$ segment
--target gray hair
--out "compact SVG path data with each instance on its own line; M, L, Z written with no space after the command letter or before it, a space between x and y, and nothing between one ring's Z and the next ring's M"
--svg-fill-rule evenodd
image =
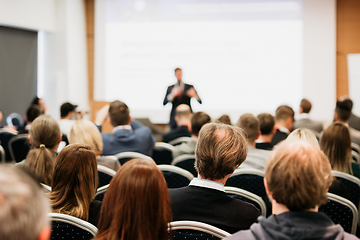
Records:
M47 215L50 210L49 202L40 184L35 181L30 175L20 169L13 166L0 165L0 239L9 240L16 240L20 239L25 240L37 240L40 233L43 228L49 225L49 220Z

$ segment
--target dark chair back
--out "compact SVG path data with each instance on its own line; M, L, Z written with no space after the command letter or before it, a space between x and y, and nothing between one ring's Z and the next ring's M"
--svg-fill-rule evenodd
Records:
M12 160L16 162L20 162L25 159L27 155L30 150L31 146L28 138L28 134L20 134L10 139L8 146Z
M5 163L5 153L4 149L0 144L0 163Z
M98 187L101 187L109 184L113 177L116 173L115 171L111 169L101 165L98 165Z
M360 199L360 179L349 174L337 171L332 171L334 177L335 175L336 179L343 183L346 187L349 193L351 198L355 204L355 205L358 209L359 205Z
M156 164L160 165L161 164L166 164L170 165L172 160L173 160L172 153L172 149L174 149L174 146L167 143L160 142L156 142L158 143L155 143L155 148L154 146L152 157L156 163Z
M17 135L14 133L12 133L6 130L0 130L0 143L3 148L4 148L5 154L5 161L7 162L11 162L12 160L11 153L10 155L9 145L10 139Z
M181 155L173 159L172 163L171 161L171 165L173 165L179 167L188 171L194 175L195 176L197 176L197 172L194 166L195 164L195 155L191 154L183 154L185 155Z
M190 137L181 137L177 138L169 142L169 144L175 146L179 145L184 142L192 141L192 138Z
M158 165L158 167L162 172L167 183L168 188L178 188L188 186L190 182L194 177L191 173L185 170L175 166L169 165Z
M207 240L211 239L215 240L222 239L232 235L227 232L222 230L211 225L200 222L192 221L175 221L170 223L171 228L172 232L172 239L177 240Z
M115 155L119 161L121 165L125 164L128 161L132 159L137 158L148 159L153 160L152 158L148 156L141 153L135 152L122 152Z

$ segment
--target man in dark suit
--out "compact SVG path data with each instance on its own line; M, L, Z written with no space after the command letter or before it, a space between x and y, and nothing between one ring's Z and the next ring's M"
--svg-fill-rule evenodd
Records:
M261 132L260 136L256 141L256 148L259 149L267 150L271 150L273 149L273 145L271 142L276 130L275 131L274 125L275 127L275 122L274 117L270 114L266 113L262 113L257 116L259 120L260 126L260 132Z
M276 132L272 139L272 142L273 146L286 139L288 135L292 130L294 119L294 112L292 108L286 105L281 105L276 109L275 118L275 124Z
M230 197L224 192L224 186L227 180L235 170L245 160L247 153L247 142L243 130L238 127L217 123L207 123L200 130L195 152L196 158L195 163L195 167L198 173L198 178L194 178L187 187L173 189L169 189L169 194L174 221L187 220L197 221L206 223L232 233L242 229L248 229L252 223L256 222L259 212L253 205Z
M323 125L321 122L312 120L309 117L309 113L311 109L312 105L311 102L306 99L302 99L300 103L299 114L300 112L300 118L294 122L294 129L303 128L307 129L320 133L323 131Z
M177 125L175 119L174 120L175 114L175 109L181 104L185 104L191 107L190 102L190 101L192 97L196 98L199 103L201 104L202 102L196 91L193 86L194 85L185 84L182 80L182 71L180 68L176 68L175 71L175 75L177 79L177 83L168 87L163 103L165 106L168 102L172 102L172 108L170 116L170 125L171 129L173 129L177 127Z
M177 138L182 137L191 137L191 132L190 134L191 127L191 123L192 113L189 105L184 104L180 104L176 109L176 111L175 120L177 124L177 128L173 129L171 129L169 133L164 134L163 138L163 142L167 143Z

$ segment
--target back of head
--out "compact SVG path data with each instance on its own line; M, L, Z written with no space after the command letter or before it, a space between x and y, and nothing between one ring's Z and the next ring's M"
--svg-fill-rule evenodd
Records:
M217 122L225 124L232 125L230 117L227 115L222 115L217 121Z
M191 119L191 131L193 135L198 136L199 132L203 125L204 125L211 122L211 119L209 115L203 112L197 112L195 113L194 113Z
M31 140L33 146L37 148L42 144L44 144L46 148L51 148L55 147L58 143L60 136L60 130L59 125L55 119L48 115L41 115L34 120L32 124L29 132Z
M67 116L68 116L68 114L76 110L77 105L74 105L69 102L65 102L67 103L63 103L60 108L60 117L63 118Z
M69 142L70 144L77 143L88 144L91 148L96 154L101 154L103 149L103 143L100 131L99 130L95 125L95 124L88 120L83 119L81 120L77 120L72 127L68 139L69 137Z
M333 122L329 127L325 129L320 139L320 148L328 157L333 170L341 171L349 174L349 169L351 169L351 161L352 157L351 152L351 139L349 131L347 126L340 122Z
M227 175L232 173L246 158L247 152L247 142L244 131L238 127L219 123L208 123L201 128L195 151L196 158L195 163L195 167L199 175L207 179L217 180L224 179Z
M181 104L176 108L175 113L176 115L179 120L185 119L189 119L190 121L192 113L192 112L189 105L185 104Z
M320 149L318 140L312 131L307 129L297 129L295 130L289 134L286 140L289 141L293 141L300 140L308 142L314 146L318 149Z
M116 100L110 104L109 111L109 116L111 123L114 127L121 125L125 125L129 124L130 120L130 114L128 106L124 103L120 101Z
M251 114L243 114L239 119L236 125L241 128L246 132L248 139L249 142L255 142L255 141L258 136L260 130L260 126L258 118Z
M312 106L310 101L304 98L304 99L301 100L300 105L301 108L303 113L309 113L311 109Z
M277 147L269 158L265 170L265 178L273 199L278 203L285 205L291 211L305 211L316 207L327 201L327 192L333 180L331 171L331 167L327 158L323 152L307 142L303 141L285 141Z
M342 99L336 102L336 106L335 111L337 114L340 121L347 122L349 119L350 118L353 104L351 100L348 98L344 98L346 99Z
M41 108L40 109L39 105L32 105L27 109L26 114L27 122L30 123L32 123L36 118L42 114L43 114L43 112Z
M41 186L25 172L12 166L1 165L0 168L0 239L7 240L16 240L20 239L27 240L37 240L43 227L49 227L49 221L47 215L50 210L49 202L43 191Z
M294 112L292 108L286 105L280 105L276 110L275 118L277 120L275 121L286 120L290 118L294 119Z
M97 188L97 162L95 153L91 150L90 146L83 144L70 144L63 149L56 158L51 186L52 190L49 196L54 213L61 213L71 215L88 221L90 204Z
M266 113L262 113L257 116L259 120L261 135L268 135L272 134L275 124L275 122L274 117L270 114Z
M161 172L153 161L142 159L134 159L127 162L121 167L112 180L104 198L98 226L99 230L95 239L100 239L115 240L119 239L124 240L126 239L141 240L147 239L152 240L163 240L167 239L167 223L172 220L170 204L166 182Z

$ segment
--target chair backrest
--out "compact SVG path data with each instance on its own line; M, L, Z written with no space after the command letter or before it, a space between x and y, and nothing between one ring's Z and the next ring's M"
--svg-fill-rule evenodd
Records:
M94 199L97 200L102 201L107 190L110 184L108 184L104 186L98 188L95 194Z
M352 150L353 150L359 154L360 154L360 146L357 144L352 142L351 145Z
M358 211L354 204L350 201L335 194L327 193L329 200L328 202L324 204L319 207L319 211L323 212L330 217L335 224L339 224L343 227L345 231L352 234L356 234L357 225L358 219Z
M170 144L174 146L178 145L184 142L192 141L192 138L190 137L180 137L178 138L177 138L169 142L169 144Z
M20 114L16 113L11 113L6 119L7 125L10 126L14 126L18 129L24 126L24 120Z
M46 193L52 192L51 191L51 187L45 184L41 183L40 183L42 186L45 192Z
M360 179L349 174L337 171L332 171L333 176L334 176L345 185L349 193L351 198L355 204L357 208L359 207L360 195Z
M266 193L263 181L264 176L264 172L260 170L256 169L248 168L244 168L242 169L236 169L234 173L230 176L226 183L226 186L230 186L239 188L250 192L261 197L265 203L267 211L266 209L267 216L271 215L272 210L271 205L271 204Z
M197 176L197 172L194 166L195 164L195 155L191 154L185 154L177 157L172 160L171 165L173 165L184 169L190 172L195 176Z
M98 187L101 187L106 185L109 184L113 177L116 173L115 171L111 169L101 165L97 165L98 171Z
M28 134L20 134L16 136L15 136L9 140L8 146L12 160L16 162L19 162L25 159L30 150L31 146L28 138Z
M262 216L266 217L266 205L262 198L261 197L250 192L239 188L233 187L227 187L229 186L225 187L225 192L230 196L233 198L243 200L241 201L247 202L252 204L259 209L260 212Z
M5 159L7 162L12 160L11 153L10 155L9 145L10 139L17 135L6 130L0 130L0 143L4 149L5 153Z
M185 170L175 166L169 165L158 165L158 167L162 172L169 188L178 188L188 186L190 182L194 177L191 173Z
M5 152L4 148L0 145L0 156L1 160L0 158L0 163L5 163L6 162L5 157Z
M222 239L226 237L231 236L231 234L225 231L211 225L205 223L193 221L174 221L169 224L172 232L173 238L175 240L197 240L218 239Z
M115 171L119 171L118 170L121 166L117 158L117 157L109 155L107 156L101 156L97 157L98 166L99 165L101 165L109 168Z
M353 150L352 151L352 158L355 162L360 163L360 154Z
M52 227L51 240L75 239L91 240L95 236L97 232L97 228L93 225L83 220L69 215L56 213L48 213L49 218L52 222Z
M157 164L170 164L173 159L172 156L172 151L175 147L174 146L167 143L161 142L156 142L153 151L152 157L156 163Z
M122 152L115 155L119 161L122 166L125 162L126 162L130 160L135 158L148 159L153 160L152 158L148 156L141 153L135 152Z

